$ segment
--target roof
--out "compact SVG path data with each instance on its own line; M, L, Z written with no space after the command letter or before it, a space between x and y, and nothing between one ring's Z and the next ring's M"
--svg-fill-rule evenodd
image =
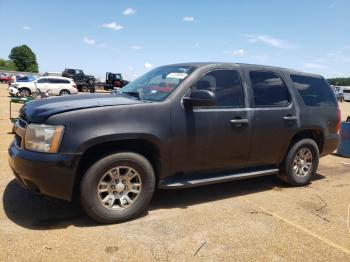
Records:
M266 69L270 69L281 70L289 72L291 74L301 74L306 75L319 77L321 75L310 73L309 73L293 69L286 68L274 66L262 65L257 64L241 63L220 62L219 62L190 62L186 63L182 63L172 64L168 66L188 66L201 67L211 65L233 65L238 66L243 68L246 67L258 67Z
M73 79L65 77L59 76L42 76L38 78L49 78L60 79L71 80Z

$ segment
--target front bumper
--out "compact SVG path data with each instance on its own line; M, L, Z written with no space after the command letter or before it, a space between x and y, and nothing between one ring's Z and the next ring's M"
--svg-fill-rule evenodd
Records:
M10 86L9 89L9 94L12 96L16 96L18 93L19 92L17 88L16 87Z
M82 154L51 154L35 152L18 148L14 139L8 150L9 156L9 163L19 183L24 187L35 191L38 193L52 197L66 200L70 200L72 199L76 173L78 164Z

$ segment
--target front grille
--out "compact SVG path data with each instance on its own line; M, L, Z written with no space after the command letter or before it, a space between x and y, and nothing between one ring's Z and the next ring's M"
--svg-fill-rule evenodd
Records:
M20 118L19 117L18 122L19 127L24 128L25 129L27 125L27 122Z
M15 141L16 145L18 148L22 148L23 144L24 134L25 136L25 131L27 124L27 122L20 118L19 118L15 124L14 130L15 132Z
M345 89L344 88L343 93L350 93L350 89Z
M17 134L15 134L15 142L17 147L20 148L21 148L22 142L22 137Z

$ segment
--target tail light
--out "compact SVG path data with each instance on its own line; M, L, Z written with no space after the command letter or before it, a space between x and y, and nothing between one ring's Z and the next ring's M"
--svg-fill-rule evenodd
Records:
M73 88L75 88L76 90L77 86L76 84L72 84Z
M341 123L341 112L339 108L337 110L337 116L336 131L338 132L340 131Z

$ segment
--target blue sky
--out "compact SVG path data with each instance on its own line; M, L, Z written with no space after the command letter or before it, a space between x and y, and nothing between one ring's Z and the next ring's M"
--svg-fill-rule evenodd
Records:
M61 72L65 67L79 68L97 76L103 76L107 71L123 73L127 78L132 79L153 67L176 62L207 61L242 62L280 66L323 74L325 77L350 76L350 0L268 1L249 0L243 1L217 0L185 1L181 0L173 1L158 0L148 1L107 0L93 1L75 0L77 1L0 0L0 22L2 31L0 43L0 58L7 58L12 47L23 44L30 46L37 55L40 72L53 71Z

